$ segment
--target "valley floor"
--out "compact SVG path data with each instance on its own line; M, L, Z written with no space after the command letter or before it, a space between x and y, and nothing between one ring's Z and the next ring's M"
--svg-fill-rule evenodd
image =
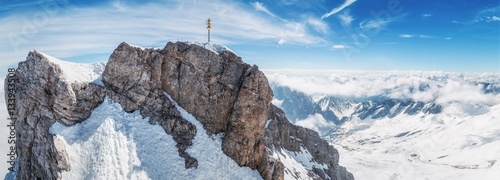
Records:
M500 178L500 105L489 107L473 107L474 111L468 106L452 104L442 114L434 115L405 116L395 119L361 120L354 120L343 125L335 135L331 136L331 142L340 151L340 165L344 166L353 173L356 179L433 179L473 179L492 180Z

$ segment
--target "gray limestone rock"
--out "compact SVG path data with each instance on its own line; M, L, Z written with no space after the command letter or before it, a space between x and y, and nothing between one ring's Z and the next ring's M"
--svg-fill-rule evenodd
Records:
M282 148L294 152L300 151L301 147L305 148L312 156L314 160L318 163L327 165L328 169L322 169L314 168L311 173L316 175L323 179L331 179L336 180L345 179L349 180L354 178L352 174L348 172L345 168L338 165L339 159L339 153L333 146L329 145L327 141L320 138L319 134L315 131L291 124L286 117L283 111L277 107L271 104L268 109L268 118L271 120L265 133L266 137L266 146L269 148Z
M70 165L64 148L57 142L49 132L49 127L57 121L66 125L71 125L79 122L89 117L91 112L97 105L101 103L104 97L103 91L99 91L97 87L92 85L71 84L64 80L61 70L59 66L49 61L41 54L35 51L29 53L26 61L20 62L16 74L16 108L15 112L17 120L16 123L16 147L18 158L18 172L16 173L17 179L59 179L61 171L70 169Z

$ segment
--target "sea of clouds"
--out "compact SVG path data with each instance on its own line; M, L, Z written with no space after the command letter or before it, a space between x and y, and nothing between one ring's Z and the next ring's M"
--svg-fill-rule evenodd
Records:
M500 95L497 93L486 93L486 89L500 89L500 73L458 73L427 71L351 71L329 70L264 70L269 82L276 85L289 87L294 90L299 91L314 97L329 96L334 96L360 98L379 96L398 99L412 99L416 101L429 102L435 102L441 104L447 104L457 102L464 104L473 104L492 105L500 103Z

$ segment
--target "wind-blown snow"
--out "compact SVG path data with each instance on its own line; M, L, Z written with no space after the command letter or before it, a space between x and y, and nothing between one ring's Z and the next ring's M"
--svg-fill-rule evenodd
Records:
M93 82L99 85L102 85L101 79L101 75L105 68L106 63L104 62L93 63L91 64L75 63L61 60L51 56L38 51L41 54L45 57L51 62L55 64L59 65L63 72L63 76L67 81L71 83L76 82Z
M77 180L82 179L261 179L259 173L247 167L241 167L221 151L221 136L209 137L204 130L199 122L177 105L183 117L197 126L197 133L192 145L186 151L199 162L198 168L184 169L184 159L179 156L173 138L165 132L159 124L152 125L148 123L148 118L143 118L138 111L131 113L126 113L119 104L113 102L106 97L103 103L94 110L89 118L81 123L68 127L56 122L50 129L51 134L56 134L56 138L64 142L70 160L71 170L62 172L63 179Z
M274 98L271 103L276 106L276 107L281 108L281 104L283 103L283 100L279 100L275 98Z
M219 54L224 51L228 51L233 53L236 54L236 53L227 47L223 45L207 43L191 42L184 42L190 44L194 44L205 48L217 54Z

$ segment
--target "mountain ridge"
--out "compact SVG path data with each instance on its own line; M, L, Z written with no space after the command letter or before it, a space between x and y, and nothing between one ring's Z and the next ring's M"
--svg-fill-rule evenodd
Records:
M22 178L59 179L62 171L71 171L71 163L64 147L57 147L55 138L47 129L56 122L69 126L85 121L96 107L104 101L105 96L120 104L125 112L130 113L139 109L142 117L149 117L149 123L161 125L167 134L171 135L177 144L178 153L185 161L185 168L198 167L198 160L185 151L192 145L192 141L196 134L196 127L180 115L173 102L164 97L163 92L172 95L172 99L194 116L201 122L209 135L223 133L222 142L222 151L240 165L256 169L264 179L312 178L333 179L353 179L352 175L338 164L338 152L316 133L289 123L284 114L271 105L272 93L267 79L257 66L251 66L243 62L240 57L229 51L222 51L216 53L198 45L179 42L167 44L162 50L146 49L131 46L125 43L120 44L111 56L102 74L102 81L86 82L69 82L63 76L64 72L57 64L49 62L43 54L31 51L26 61L20 63L17 72L19 78L17 96L20 99L16 102L19 107L16 113L21 120L16 122L18 132L17 143L19 156L17 178ZM315 161L326 165L321 168L304 169L304 173L295 172L288 164L283 164L279 155L275 155L281 149L308 154L313 152L309 161ZM305 131L306 135L291 133L291 129ZM317 150L318 143L324 152ZM299 147L307 149L304 153Z

